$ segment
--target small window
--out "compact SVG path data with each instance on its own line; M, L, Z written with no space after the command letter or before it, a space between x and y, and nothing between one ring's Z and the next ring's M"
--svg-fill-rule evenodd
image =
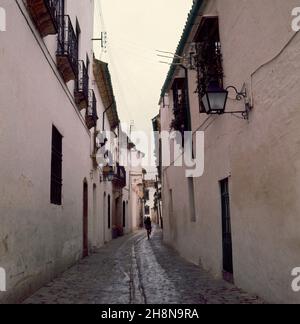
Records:
M51 170L51 189L50 187L51 195L51 204L60 205L62 204L62 136L57 129L53 126L52 131L52 147Z
M123 228L127 227L126 226L126 204L124 200L123 205Z
M171 123L171 129L182 133L182 136L185 131L189 131L190 129L188 113L188 102L187 93L186 80L183 78L177 78L174 82L172 87L173 95L173 105L174 103L173 111L174 117Z

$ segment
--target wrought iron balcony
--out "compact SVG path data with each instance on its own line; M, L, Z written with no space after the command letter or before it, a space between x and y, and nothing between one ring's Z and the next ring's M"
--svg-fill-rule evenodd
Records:
M75 83L75 88L74 95L76 104L78 105L80 109L85 109L88 107L89 97L89 78L88 71L83 60L82 62L82 60L78 62L78 75L77 79Z
M58 21L58 37L57 60L57 65L60 72L65 82L72 80L76 80L78 75L78 40L75 33L70 17L67 15L62 17Z
M115 186L122 188L126 187L126 172L125 167L121 166L117 163L117 167L116 165L115 170L114 176L112 181Z
M91 129L91 128L96 127L98 118L97 113L97 104L95 94L93 90L89 90L89 98L88 107L86 113L86 123L88 128Z
M53 35L58 33L58 24L59 18L63 11L64 5L64 0L27 0L27 7L30 14L34 22L42 37L45 37L49 35Z

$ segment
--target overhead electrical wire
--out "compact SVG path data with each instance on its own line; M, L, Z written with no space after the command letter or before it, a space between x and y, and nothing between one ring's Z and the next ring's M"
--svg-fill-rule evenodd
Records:
M127 47L117 44L111 43L111 45L110 45L112 48L119 49L124 52L128 53L130 58L138 59L146 61L149 63L158 65L157 64L157 59L156 61L154 54L153 57L144 55L141 53L135 50L133 50ZM125 56L125 54L122 55Z
M126 39L122 37L117 36L119 35L114 35L114 37L113 38L120 43L122 43L133 48L136 48L138 50L142 50L142 51L151 53L155 54L155 49L153 48L147 47L140 43L141 44L131 41L133 40Z
M151 63L151 69L161 69L161 65L158 59L158 53L167 53L173 55L171 52L164 52L148 47L143 44L132 41L119 36L113 36L109 41L106 52L102 49L100 56L101 61L105 53L107 55L106 59L110 64L113 73L112 74L119 98L121 102L121 111L123 116L126 115L129 121L134 120L132 111L131 110L124 89L123 84L126 84L126 92L137 97L138 102L143 106L144 97L138 90L140 84L139 84L135 78L131 77L133 71L129 70L124 73L120 73L120 68L124 69L124 67L118 67L115 61L114 49L120 49L128 54L128 58L134 62L136 60L146 62L150 65ZM97 18L100 22L102 31L107 31L103 11L101 0L98 0L99 11L97 9ZM171 61L174 58L170 57Z

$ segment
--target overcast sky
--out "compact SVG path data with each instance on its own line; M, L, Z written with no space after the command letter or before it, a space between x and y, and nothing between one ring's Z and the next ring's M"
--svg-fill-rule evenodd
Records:
M96 28L97 34L104 30L108 33L108 49L107 54L102 54L101 59L109 63L120 118L122 122L129 122L134 119L135 125L134 130L150 130L152 126L151 119L158 114L158 103L161 89L170 66L158 63L160 59L156 55L156 50L174 52L178 44L190 9L192 5L192 0L96 0ZM95 43L95 54L99 59L99 44ZM100 15L102 10L102 19Z

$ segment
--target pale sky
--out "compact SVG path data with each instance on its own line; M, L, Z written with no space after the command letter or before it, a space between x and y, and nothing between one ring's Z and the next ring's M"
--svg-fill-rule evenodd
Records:
M102 54L101 59L109 64L120 120L129 123L133 119L135 123L134 130L143 130L148 131L152 129L151 119L158 114L158 103L161 89L170 66L158 62L165 59L156 56L156 50L175 52L178 44L193 0L95 0L96 4L96 14L95 12L97 37L100 36L101 31L106 31L108 35L108 49L107 54ZM99 44L95 43L95 52L99 59ZM103 14L100 18L100 1Z

